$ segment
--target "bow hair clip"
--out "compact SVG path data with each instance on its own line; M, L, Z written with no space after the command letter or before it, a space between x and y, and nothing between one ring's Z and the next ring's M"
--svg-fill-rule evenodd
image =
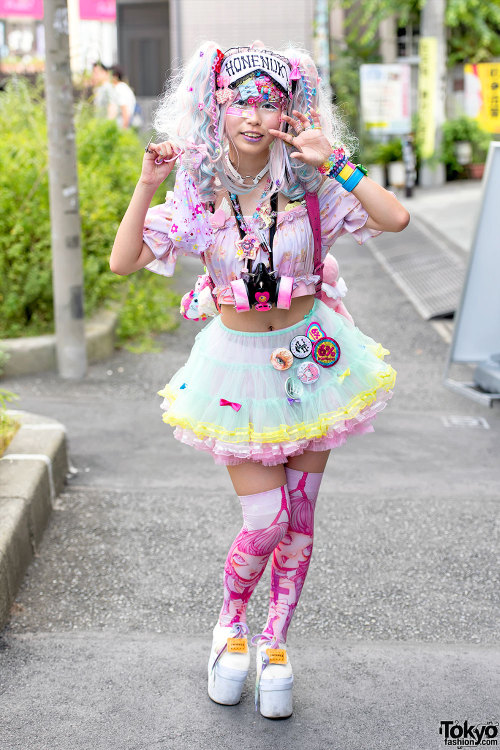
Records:
M296 80L301 80L300 66L300 62L299 58L291 58L290 63L292 67L291 69L290 78L291 81Z
M216 75L220 73L222 61L224 57L224 53L221 50L217 49L217 54L213 64L213 69Z
M198 169L203 159L208 156L208 147L204 144L197 144L192 141L188 140L185 143L182 159L182 164L185 168Z

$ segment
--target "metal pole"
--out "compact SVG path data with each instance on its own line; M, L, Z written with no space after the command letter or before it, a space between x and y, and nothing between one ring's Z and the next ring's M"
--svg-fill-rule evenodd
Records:
M442 138L442 129L445 118L446 72L445 0L426 0L421 12L420 35L421 39L426 38L435 38L437 42L436 71L436 85L434 95L434 121L432 125L435 132L435 139L434 152L439 154ZM424 159L421 166L420 175L420 186L425 187L431 187L443 185L446 181L445 167L441 162L433 163Z
M68 9L65 0L44 0L44 21L46 44L45 83L48 133L50 203L54 308L58 373L65 378L81 378L86 374L87 365L84 325L83 294L83 271L74 124L73 119L73 97L69 51Z
M314 43L314 55L319 74L328 97L331 102L332 96L330 81L330 62L329 39L329 17L328 0L315 0L315 31L313 45Z

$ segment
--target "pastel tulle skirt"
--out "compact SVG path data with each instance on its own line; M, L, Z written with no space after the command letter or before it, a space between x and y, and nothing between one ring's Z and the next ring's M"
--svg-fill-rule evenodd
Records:
M316 299L310 313L300 322L287 328L263 333L238 332L227 328L217 316L197 336L188 360L159 394L163 397L163 421L175 427L174 436L183 443L211 453L216 463L234 465L250 460L272 465L286 462L288 458L308 450L319 451L337 447L350 435L374 431L371 422L392 395L396 372L384 359L389 352L364 334L347 319ZM329 339L323 347L318 338ZM302 336L312 341L312 348Z

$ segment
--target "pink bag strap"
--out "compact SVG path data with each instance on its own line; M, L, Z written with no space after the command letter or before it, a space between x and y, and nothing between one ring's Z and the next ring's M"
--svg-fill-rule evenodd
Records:
M314 244L314 274L320 277L316 285L316 291L315 296L319 298L321 294L321 288L323 277L323 270L324 264L321 259L321 224L319 206L319 199L317 193L313 192L306 192L305 197L309 220L313 234Z

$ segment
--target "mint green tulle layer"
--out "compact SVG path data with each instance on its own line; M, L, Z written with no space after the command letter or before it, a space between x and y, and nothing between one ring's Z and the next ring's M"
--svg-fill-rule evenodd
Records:
M389 352L363 333L349 321L316 299L312 310L302 321L288 328L264 333L252 333L233 331L222 324L220 317L213 319L197 336L188 360L159 394L163 397L164 421L175 427L174 436L183 442L211 453L217 463L235 464L250 460L273 466L307 450L324 450L340 446L349 435L373 431L372 421L392 395L396 372L384 359ZM318 323L327 336L338 342L341 354L337 364L328 368L319 367L321 377L313 384L304 384L299 401L290 402L284 385L289 377L296 378L299 365L313 358L295 359L287 371L276 370L271 363L271 353L277 348L289 348L292 338L305 332L311 322Z

